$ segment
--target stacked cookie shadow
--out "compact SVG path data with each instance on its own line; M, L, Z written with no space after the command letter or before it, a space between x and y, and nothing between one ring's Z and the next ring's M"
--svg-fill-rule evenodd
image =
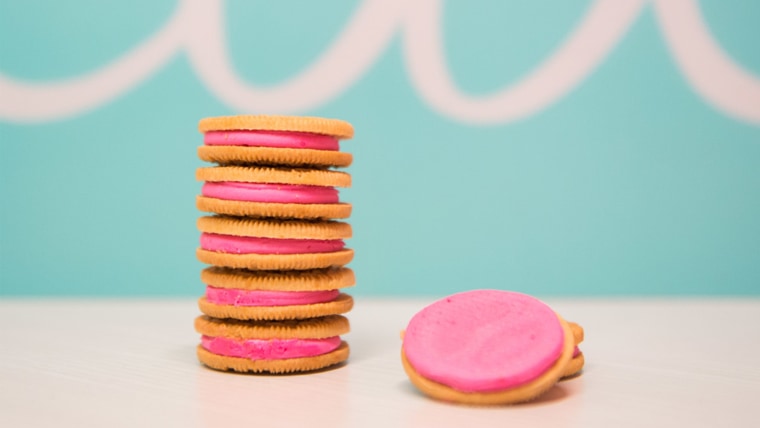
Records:
M195 328L202 338L197 350L199 360L209 367L220 370L280 373L316 370L343 362L348 358L349 346L339 336L349 332L349 321L342 315L353 308L353 298L340 290L355 284L354 272L344 266L353 259L353 250L346 248L344 240L352 236L351 225L341 220L350 217L351 205L340 201L338 188L351 186L351 176L336 169L351 165L352 155L340 151L339 140L353 137L353 128L349 123L333 119L281 116L229 116L202 119L199 124L205 143L197 149L200 159L216 165L197 169L196 178L204 183L196 202L198 209L210 214L199 218L197 224L201 234L197 256L200 261L210 265L200 273L207 290L198 302L202 315L195 320Z

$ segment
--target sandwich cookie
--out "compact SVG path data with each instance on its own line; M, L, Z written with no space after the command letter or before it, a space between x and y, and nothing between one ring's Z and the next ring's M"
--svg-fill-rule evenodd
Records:
M573 353L573 357L568 364L562 378L564 380L573 377L581 372L585 363L585 358L578 346L584 339L584 330L579 324L572 322L568 322L573 335L575 345Z
M339 140L353 138L354 130L350 124L341 120L307 117L248 115L205 118L200 121L199 129L204 135L204 145L198 148L198 155L202 160L222 164L243 164L304 166L319 168L332 167L348 167L353 159L350 153L339 152Z
M332 221L313 221L266 219L220 216L208 216L198 218L197 226L201 232L200 245L196 252L197 257L201 262L217 266L253 270L304 270L343 266L353 259L353 250L346 248L343 240L351 237L351 226L347 223Z
M438 400L475 405L504 404L518 403L534 399L554 385L562 377L573 354L575 343L570 326L543 302L525 294L496 290L474 290L453 295L435 302L418 312L411 320L404 334L401 357L404 368L412 383L425 394Z
M266 320L299 319L346 313L352 309L354 301L348 294L341 293L340 289L353 286L356 279L352 270L344 267L299 271L252 271L212 266L201 271L201 279L207 286L205 295L198 300L199 308L204 314L217 318L230 318L242 320Z
M351 204L340 202L337 187L350 187L352 178L348 173L326 170L278 167L236 166L200 167L196 173L196 179L205 182L196 201L197 208L203 211L228 215L245 216L314 219L347 218L351 212Z
M285 373L309 371L328 367L345 361L349 355L349 347L339 336L350 331L348 320L344 316L337 315L302 320L280 321L249 321L225 320L204 316L195 319L195 330L202 335L200 344L197 348L197 355L201 363L213 369L241 372L256 372Z

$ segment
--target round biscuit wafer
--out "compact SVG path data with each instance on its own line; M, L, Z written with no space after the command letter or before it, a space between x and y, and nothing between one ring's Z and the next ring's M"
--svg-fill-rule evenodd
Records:
M578 354L573 357L568 364L562 377L561 380L565 380L574 377L580 373L585 364L585 358L582 352L578 349ZM572 322L568 322L574 337L574 341L576 348L584 339L584 329L579 324Z
M347 360L349 356L349 345L343 340L340 346L333 351L325 354L309 357L273 360L251 360L243 358L223 356L209 352L200 345L197 348L197 357L201 363L213 369L225 371L283 374L318 370L339 364Z
M200 334L213 337L222 337L234 339L319 339L342 335L351 331L348 319L340 315L334 315L316 318L278 321L244 321L224 319L220 319L203 315L195 318L195 330Z
M260 165L306 167L318 168L333 167L349 167L353 158L350 153L328 150L282 148L239 146L211 146L205 145L198 147L198 155L201 160L217 163L221 165Z
M572 322L567 322L570 327L573 334L573 337L576 345L580 344L584 339L584 329L578 323Z
M323 204L270 203L266 202L253 202L218 199L199 195L196 199L196 207L200 210L206 212L226 215L251 217L274 218L317 219L344 219L350 216L352 209L351 204L345 203Z
M232 166L200 167L196 171L196 179L200 181L223 182L227 181L232 182L267 183L325 186L336 187L351 187L351 176L343 172L320 169L272 167L266 167L240 166L234 165Z
M345 249L334 252L324 253L289 254L234 254L209 251L198 247L195 254L200 262L208 264L232 268L256 270L305 270L344 266L353 260L354 251L350 249Z
M205 314L217 318L226 318L244 320L279 320L311 318L332 315L342 314L350 311L353 307L354 301L350 295L342 293L335 300L327 302L302 305L278 306L245 306L223 305L211 303L204 297L200 298L198 302L199 309Z
M349 123L341 120L315 117L308 117L273 115L238 115L234 116L209 117L200 120L198 127L199 131L203 133L210 131L235 130L255 130L307 132L332 136L342 139L352 138L354 134L353 126Z
M203 232L228 235L283 239L343 239L352 237L352 230L350 224L336 221L309 221L245 218L225 216L205 216L199 218L197 222L198 229Z
M201 273L201 281L205 284L220 288L248 290L297 291L318 291L339 289L353 286L355 282L354 272L348 268L335 268L298 271L256 271L232 269L216 266L204 268Z
M577 355L569 361L567 366L560 380L567 380L576 377L576 375L579 375L585 364L585 358L582 352Z

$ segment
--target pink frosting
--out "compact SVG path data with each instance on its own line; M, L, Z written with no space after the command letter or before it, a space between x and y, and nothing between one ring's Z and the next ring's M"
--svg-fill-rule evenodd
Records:
M319 150L330 150L335 151L339 150L339 141L334 137L325 135L301 132L237 130L235 131L212 131L204 133L204 144L209 145L256 146L263 147L286 148L301 148Z
M404 337L403 348L409 363L424 377L464 392L483 392L503 390L518 386L537 378L555 362L562 352L564 341L564 331L555 313L546 305L533 297L520 293L495 290L477 290L452 295L433 303L416 314L410 322Z
M572 358L574 358L581 354L581 353L580 349L576 346L575 345L573 352Z
M212 303L222 305L247 306L280 306L303 305L328 302L337 298L339 294L339 290L309 291L288 291L248 290L218 288L208 285L206 291L206 299Z
M281 203L322 204L339 203L338 190L332 187L307 185L272 184L235 182L206 182L203 186L201 191L203 196L226 200Z
M345 244L342 240L290 239L281 239L225 235L210 233L202 233L200 239L201 248L211 251L238 254L293 254L335 252L343 249Z
M263 340L259 339L237 340L220 337L213 337L202 335L201 342L203 348L217 355L242 358L253 360L273 360L317 356L333 351L340 346L341 340L338 336L322 339L277 339Z

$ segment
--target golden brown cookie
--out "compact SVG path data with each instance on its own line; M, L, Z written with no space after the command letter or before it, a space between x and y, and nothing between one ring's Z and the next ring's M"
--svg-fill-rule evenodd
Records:
M218 266L256 270L302 270L344 266L353 259L353 250L344 248L342 239L351 237L351 229L349 224L335 221L325 221L315 222L291 220L268 220L220 216L202 217L198 220L198 227L201 231L201 247L196 252L198 259L202 262Z
M423 393L433 398L444 401L473 405L485 405L514 404L532 400L542 394L555 385L565 371L573 353L574 343L570 329L565 321L560 319L565 335L565 341L561 355L550 368L537 378L526 384L510 389L492 392L463 392L443 384L430 380L419 374L409 362L402 349L401 357L403 366L411 382Z
M353 157L350 153L335 151L305 149L235 146L211 146L205 145L197 148L199 159L209 162L213 162L222 165L235 165L246 166L255 165L290 166L305 168L347 167L351 165Z
M585 364L585 358L582 352L580 352L571 359L566 368L561 380L566 380L574 377L580 374Z
M226 215L271 218L318 219L344 219L350 217L352 210L351 204L345 203L323 204L302 204L240 201L219 199L198 195L196 199L196 207L200 210L206 212Z
M351 175L341 172L318 169L250 166L232 165L197 169L196 178L205 182L202 192L196 199L196 207L202 211L228 215L243 216L315 219L348 218L351 213L351 205L338 201L336 187L348 187L351 183ZM304 199L315 192L322 192L321 188L332 192L331 199L312 199L308 202ZM259 199L265 192L255 189L240 189L245 183L251 183L246 186L268 187L267 193L271 198ZM276 191L281 199L271 199L272 193ZM294 191L299 192L299 196L292 196ZM296 191L292 186L301 186Z
M196 179L200 181L221 182L275 183L280 184L306 185L338 187L351 187L351 176L343 172L319 169L272 167L238 166L232 166L203 167L196 170Z
M200 362L212 369L226 371L281 374L312 371L336 365L347 360L349 356L349 346L344 340L337 349L328 353L311 357L283 359L279 360L253 360L242 358L222 356L208 351L200 345L197 348L197 356Z
M217 318L226 318L242 320L273 320L302 319L341 314L348 312L353 308L354 301L350 295L341 292L336 299L326 302L297 305L277 306L242 306L217 304L209 301L205 296L200 298L198 302L199 309L205 314Z
M259 271L239 270L214 266L202 270L201 279L207 286L205 296L198 300L198 305L202 312L210 316L219 318L275 320L307 318L346 313L353 308L353 298L347 294L339 293L339 289L353 286L355 282L354 272L347 268L334 268L300 271Z
M257 130L306 132L333 136L340 139L348 139L353 137L354 133L353 127L350 123L340 120L324 118L272 115L240 115L234 116L211 117L200 120L198 128L200 132L231 130Z
M511 291L488 289L481 289L457 293L438 300L426 306L412 317L402 337L402 363L412 383L426 395L439 400L474 405L512 404L532 400L552 387L564 373L575 348L573 333L567 322L543 302L527 294Z
M352 234L351 224L335 221L307 221L245 218L225 216L204 216L197 220L198 229L202 232L227 235L283 239L318 239L325 240L350 238Z
M211 285L215 287L246 290L302 291L332 290L355 286L355 274L350 268L334 268L297 271L256 271L233 269L216 266L205 268L201 273L201 281L205 284Z
M353 127L347 122L329 119L286 116L229 116L225 117L207 118L200 121L199 128L204 134L204 145L198 148L198 155L203 160L223 165L272 166L307 167L313 168L346 167L351 164L353 155L339 151L339 139L350 138L353 134Z
M572 322L567 322L570 327L573 334L574 342L575 340L576 345L580 344L584 339L584 329L578 323Z
M569 325L573 334L574 341L575 345L573 357L570 361L562 377L562 380L568 379L580 374L585 364L585 358L578 346L584 339L584 329L579 324L572 322L568 322Z
M230 370L240 372L258 372L285 373L316 370L343 362L348 358L349 350L347 344L338 337L349 332L348 319L339 315L323 317L301 320L277 321L246 321L224 320L203 316L196 318L195 327L197 332L202 335L202 342L197 351L198 359L208 367L219 370Z
M339 315L299 320L277 321L248 321L226 320L205 316L200 316L195 319L195 329L199 334L216 337L225 337L237 339L317 339L347 334L351 329L347 318Z
M198 247L196 253L197 259L203 263L234 268L257 270L302 270L344 266L353 260L354 252L350 248L328 253L288 254L232 254L205 250Z

